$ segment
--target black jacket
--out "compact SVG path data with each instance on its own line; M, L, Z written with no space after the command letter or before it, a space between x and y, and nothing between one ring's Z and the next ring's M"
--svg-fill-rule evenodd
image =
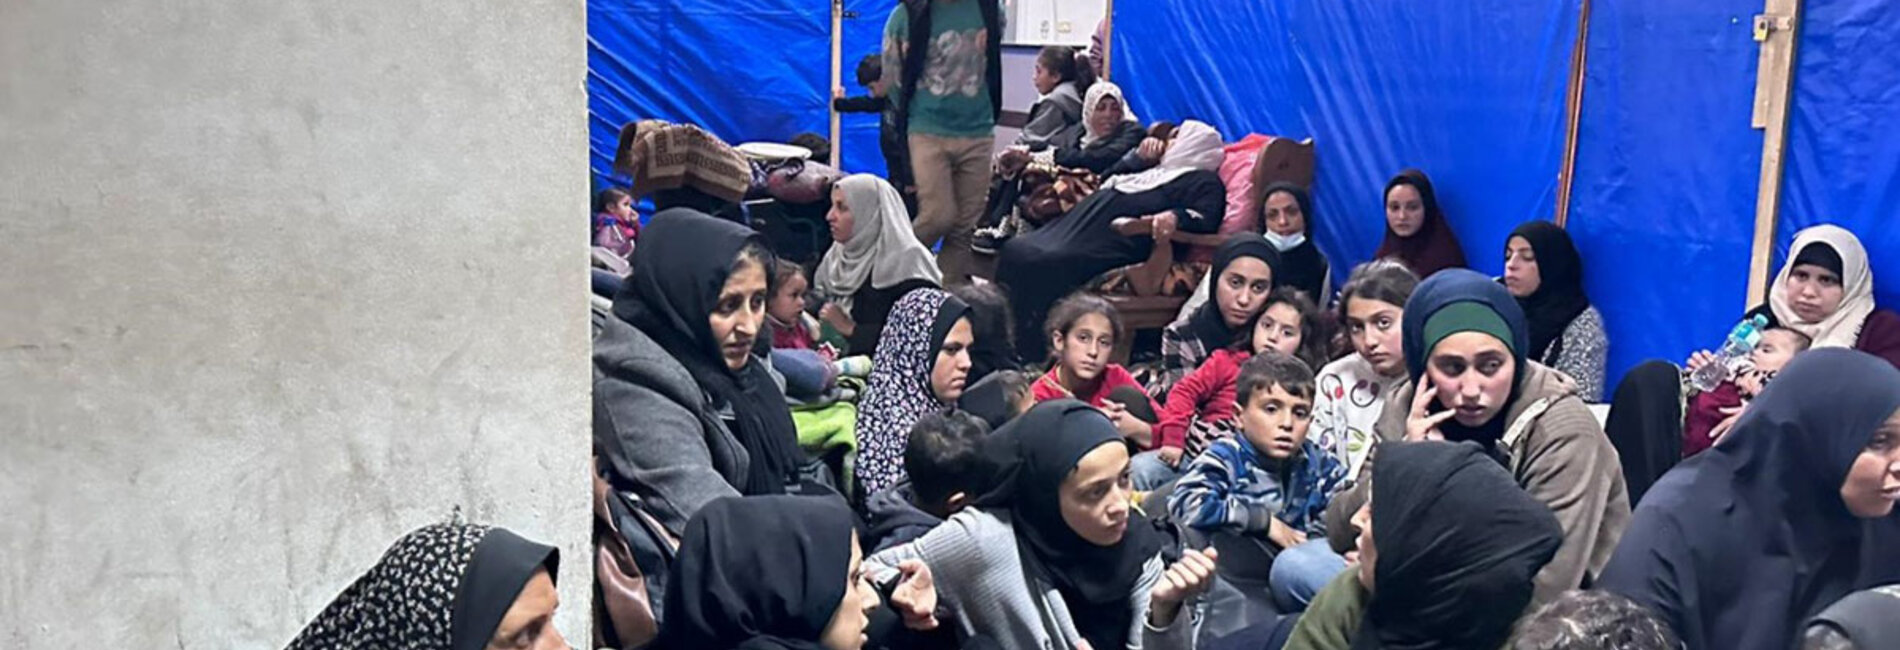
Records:
M887 167L887 178L892 185L902 192L915 183L912 177L907 139L898 112L887 97L867 95L863 96L835 98L833 102L834 109L841 113L880 113L880 127L879 132L880 148Z

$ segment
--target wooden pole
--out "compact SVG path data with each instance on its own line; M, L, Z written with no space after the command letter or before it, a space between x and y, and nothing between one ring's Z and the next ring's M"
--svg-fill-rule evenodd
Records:
M1114 26L1113 12L1115 0L1104 0L1106 4L1103 21L1106 28L1103 32L1102 55L1103 60L1102 71L1102 79L1111 81L1113 48L1112 41Z
M842 144L841 137L841 117L832 100L833 89L842 87L842 40L843 0L832 0L830 13L831 21L831 47L830 86L823 91L829 113L829 135L831 146L829 164L836 169L840 166Z
M1752 126L1763 130L1763 146L1754 225L1754 237L1748 289L1744 309L1751 308L1767 299L1783 175L1786 133L1800 23L1802 0L1766 0L1765 11L1754 19L1753 34L1760 47Z
M1566 131L1563 156L1559 174L1554 222L1561 228L1567 228L1574 181L1584 87L1587 67L1587 46L1592 4L1592 0L1583 0L1580 10L1577 36L1573 48L1566 100Z

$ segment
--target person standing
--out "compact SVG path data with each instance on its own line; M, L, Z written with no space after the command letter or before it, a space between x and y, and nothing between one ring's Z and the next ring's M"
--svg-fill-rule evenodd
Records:
M968 282L975 259L971 246L974 228L986 203L995 123L1001 111L1000 8L995 0L904 0L893 11L884 29L884 70L899 71L896 85L888 91L896 99L898 119L908 137L919 205L915 228L916 237L928 247L942 243L938 261L947 287Z

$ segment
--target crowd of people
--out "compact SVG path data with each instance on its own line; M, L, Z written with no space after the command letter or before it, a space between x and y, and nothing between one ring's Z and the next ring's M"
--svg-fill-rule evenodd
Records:
M1002 87L994 2L900 3L887 24L884 51L859 68L882 120L891 176L851 175L829 185L830 249L808 267L783 258L742 220L716 140L688 125L630 124L621 147L635 187L601 194L596 242L626 264L607 271L593 359L597 562L595 648L1366 648L1674 649L1895 647L1900 612L1900 348L1900 315L1876 308L1868 256L1852 232L1826 225L1800 232L1762 307L1762 341L1741 361L1698 351L1681 364L1652 361L1609 392L1605 322L1585 291L1583 256L1561 226L1530 221L1497 243L1504 276L1473 273L1430 179L1416 168L1395 173L1384 189L1385 242L1334 289L1336 265L1313 242L1316 215L1308 188L1279 182L1253 189L1241 231L1221 239L1185 286L1198 286L1141 369L1126 354L1134 334L1099 279L1221 232L1228 211L1222 133L1195 119L1143 127L1119 87L1092 74L1091 57L1060 47L1043 51L1032 80L1040 96L1021 137L992 155ZM324 611L293 647L565 648L551 624L558 553L504 531L457 523L418 529ZM647 169L661 146L710 147L682 169ZM1711 362L1735 366L1715 389L1699 390L1687 378ZM1270 617L1238 617L1222 597L1266 609ZM646 196L658 211L642 225L631 205ZM1608 429L1591 408L1608 400Z

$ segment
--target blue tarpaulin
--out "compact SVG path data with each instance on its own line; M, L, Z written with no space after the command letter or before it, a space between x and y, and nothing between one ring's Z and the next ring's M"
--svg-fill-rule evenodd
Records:
M1777 262L1784 260L1796 230L1819 223L1836 223L1856 233L1873 256L1877 293L1885 307L1900 304L1900 55L1900 4L1891 0L1805 0L1797 61L1777 243Z
M589 0L588 5L591 168L597 176L609 177L621 125L645 117L698 124L732 143L756 140L783 142L802 132L828 135L830 88L830 3L824 0ZM896 0L849 0L845 7L860 17L845 21L845 91L862 95L853 74L857 60L879 47L882 27ZM877 116L844 117L844 167L850 171L884 172L877 144Z

